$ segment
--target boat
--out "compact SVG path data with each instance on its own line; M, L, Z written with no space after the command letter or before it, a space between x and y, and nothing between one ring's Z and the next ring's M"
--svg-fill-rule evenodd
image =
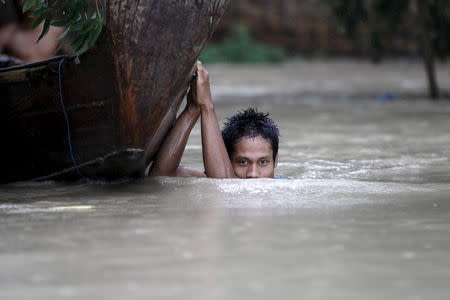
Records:
M156 0L106 0L106 25L95 47L80 56L60 56L39 62L0 69L0 132L2 140L0 159L2 170L0 177L1 183L29 180L74 180L86 178L112 181L123 178L144 176L146 170L175 119L179 107L191 81L195 63L222 16L229 0L188 0L178 1Z

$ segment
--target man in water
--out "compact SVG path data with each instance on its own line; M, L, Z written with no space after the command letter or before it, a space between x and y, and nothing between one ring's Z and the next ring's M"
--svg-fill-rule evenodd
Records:
M274 171L277 164L278 154L279 132L277 127L267 114L259 113L252 109L248 109L228 119L222 132L220 130L211 95L208 73L201 63L197 61L197 78L195 83L191 86L186 107L175 123L162 145L149 172L149 176L199 177L220 178L274 178ZM183 153L191 131L200 116L201 118L201 129L203 160L205 172L198 170L179 166Z

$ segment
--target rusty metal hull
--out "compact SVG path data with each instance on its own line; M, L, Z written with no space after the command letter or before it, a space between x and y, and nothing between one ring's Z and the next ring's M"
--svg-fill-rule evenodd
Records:
M0 130L2 139L0 162L3 167L0 177L1 182L36 179L76 179L82 177L112 180L129 176L142 176L172 124L189 84L194 64L219 21L229 0L192 0L178 1L156 0L108 0L106 8L107 22L106 28L95 48L80 57L56 57L47 61L0 70Z

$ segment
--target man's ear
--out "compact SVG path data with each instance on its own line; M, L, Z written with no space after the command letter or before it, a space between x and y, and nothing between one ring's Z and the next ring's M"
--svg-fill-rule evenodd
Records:
M275 169L277 167L278 161L278 153L275 158L274 165Z

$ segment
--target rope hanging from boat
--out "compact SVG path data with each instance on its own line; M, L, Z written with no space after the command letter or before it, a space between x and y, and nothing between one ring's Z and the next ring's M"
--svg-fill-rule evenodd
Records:
M70 123L66 109L64 101L64 92L62 80L63 78L62 67L65 60L65 58L64 58L60 60L58 69L59 91L59 98L61 106L65 119L66 123L68 148L71 160L74 167L78 174L81 178L86 178L82 173L77 162L74 154L71 134L71 130Z
M94 178L90 178L84 175L81 170L74 155L72 138L71 133L71 128L68 114L66 108L64 99L63 78L62 66L66 59L62 58L59 63L58 70L58 81L59 85L58 90L60 103L63 114L66 122L67 136L68 149L72 163L76 171L80 178L84 179L91 183L99 184L120 183L128 179L128 177L124 177L113 182L108 181L102 178L94 177ZM94 181L90 180L94 179Z

